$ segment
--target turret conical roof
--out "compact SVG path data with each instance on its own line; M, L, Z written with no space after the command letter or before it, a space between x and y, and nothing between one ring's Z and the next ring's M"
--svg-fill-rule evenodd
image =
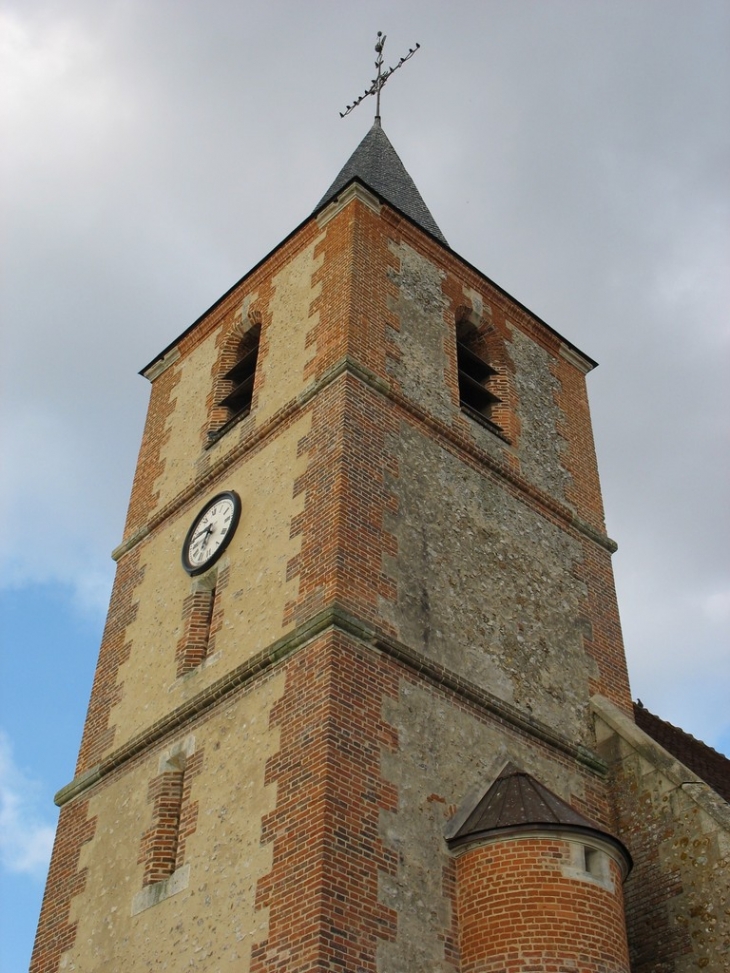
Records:
M372 127L363 139L328 190L315 208L315 213L330 202L354 179L358 179L384 200L444 244L448 244L410 176L381 126L377 117Z
M480 839L500 834L505 836L539 830L584 834L599 838L615 847L623 859L628 873L632 865L631 856L621 841L576 810L534 778L509 762L466 819L448 841L452 847L470 843Z

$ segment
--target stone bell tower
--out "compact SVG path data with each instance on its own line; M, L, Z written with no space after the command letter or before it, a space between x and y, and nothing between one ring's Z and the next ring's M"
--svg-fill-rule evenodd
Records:
M615 836L606 765L597 752L589 700L597 693L631 719L629 693L585 387L592 360L451 250L377 120L312 214L143 370L152 392L124 535L115 553L117 573L74 780L59 793L60 822L32 964L34 973L57 971L399 971L544 970L629 971L621 891L631 858ZM537 921L517 922L520 895L527 895ZM497 930L491 917L499 907L514 917Z

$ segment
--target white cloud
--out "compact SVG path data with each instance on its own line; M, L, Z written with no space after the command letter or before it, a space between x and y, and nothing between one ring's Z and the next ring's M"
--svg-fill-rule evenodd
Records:
M703 597L700 601L700 608L704 616L712 622L720 623L727 622L730 618L730 590L717 591Z
M727 688L730 683L730 658L727 651L730 610L730 592L720 587L713 589L716 580L712 575L692 582L682 577L679 583L672 581L671 561L666 571L657 563L647 562L652 578L641 577L640 572L628 571L619 578L619 603L622 615L630 618L630 626L625 626L626 646L632 690L649 709L712 746L722 749L730 729L730 719L727 706Z
M8 872L25 874L37 879L42 879L47 871L53 844L55 828L43 820L37 809L39 785L31 779L15 764L11 744L7 734L0 730L0 864Z
M85 611L105 611L114 568L107 552L111 545L109 532L105 527L106 509L101 497L84 487L95 474L88 456L69 424L60 416L38 410L27 410L0 425L0 439L3 455L13 458L0 485L0 516L7 527L0 539L0 573L2 586L15 587L36 583L56 582L73 585L78 609Z
M111 125L110 110L117 98L103 55L103 47L89 32L70 20L45 23L41 19L22 18L9 11L0 11L0 79L4 92L2 118L13 134L11 161L44 161L36 156L40 134L55 152L72 152L77 157L88 153L90 132L108 129ZM85 136L81 144L78 136Z

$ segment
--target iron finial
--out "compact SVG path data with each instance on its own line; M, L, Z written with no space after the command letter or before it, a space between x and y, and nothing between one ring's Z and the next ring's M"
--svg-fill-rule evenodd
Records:
M383 50L387 36L378 30L375 48L377 56L375 63L377 70L377 76L363 94L354 100L352 104L347 106L345 111L339 113L342 119L346 116L368 96L374 94L376 98L376 109L375 120L380 122L380 101L381 91L390 76L416 53L421 44L417 43L414 48L410 48L407 54L400 58L399 62L393 67L389 67L383 70Z

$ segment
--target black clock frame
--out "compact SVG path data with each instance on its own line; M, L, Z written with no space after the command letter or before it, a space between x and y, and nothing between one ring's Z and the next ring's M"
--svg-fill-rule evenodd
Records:
M241 499L235 491L223 491L212 498L201 508L198 514L194 519L186 535L183 545L181 555L182 565L185 571L191 576L203 574L221 557L232 539L237 528L241 512ZM188 557L190 543L201 520L210 509L223 499L230 499L233 503L233 513L230 526L225 536L216 551L201 565L192 565Z

